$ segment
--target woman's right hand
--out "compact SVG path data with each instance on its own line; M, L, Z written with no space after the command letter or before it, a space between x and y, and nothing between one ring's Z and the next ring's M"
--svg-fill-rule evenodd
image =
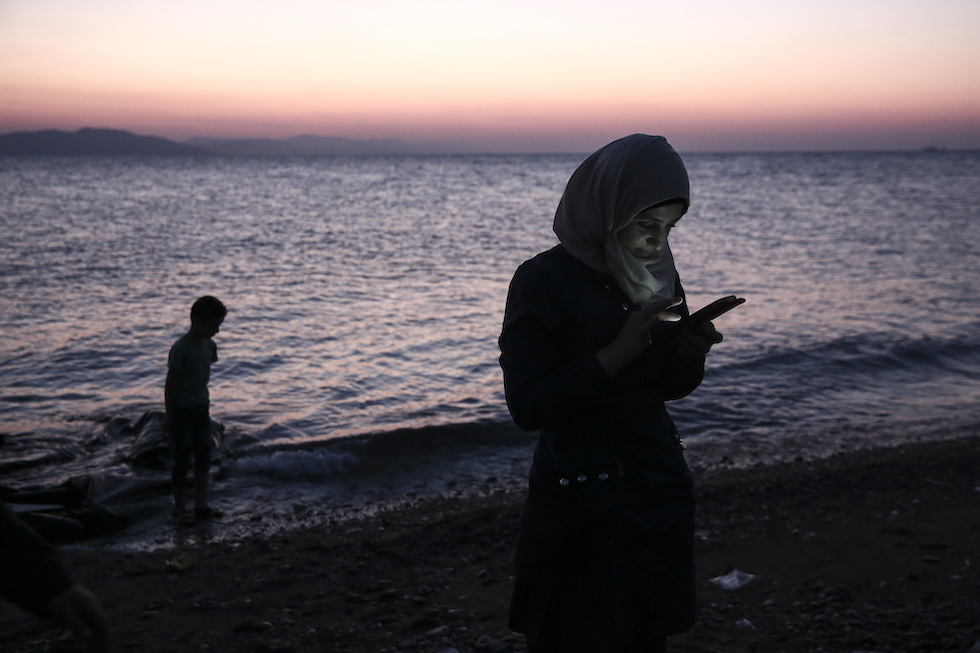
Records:
M650 331L659 321L679 321L680 316L667 310L683 303L683 298L677 297L653 303L642 309L631 313L613 341L596 354L601 365L609 377L616 376L623 368L642 354L650 345Z

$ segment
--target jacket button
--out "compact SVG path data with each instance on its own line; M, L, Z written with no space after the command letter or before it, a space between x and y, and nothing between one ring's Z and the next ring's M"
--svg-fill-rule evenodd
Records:
M599 479L604 481L608 479L608 474L604 472L603 472L598 475L598 477Z
M587 476L583 474L577 477L577 479L579 482L583 482L587 480Z
M566 478L562 478L559 480L559 484L563 486L567 486L569 484L570 480Z
M630 308L628 305L624 304L622 306L622 310L627 312L631 309Z

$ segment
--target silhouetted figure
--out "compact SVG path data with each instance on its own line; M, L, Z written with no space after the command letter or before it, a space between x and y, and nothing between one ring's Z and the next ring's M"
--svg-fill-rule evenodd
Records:
M183 519L187 518L185 494L187 472L193 451L194 505L194 518L205 519L220 516L220 512L209 506L207 498L208 478L211 459L212 442L210 432L210 400L208 387L211 365L218 360L217 347L212 339L218 332L228 310L218 299L205 295L194 302L191 311L191 326L188 332L176 341L169 353L165 392L166 415L164 429L173 440L174 450L174 462L172 474L172 484L175 517Z
M680 438L663 402L691 394L703 378L705 354L722 337L709 322L668 339L657 334L688 312L666 235L690 205L688 177L681 159L663 137L633 135L609 144L585 160L570 178L556 214L554 228L561 244L520 265L511 283L499 345L508 407L518 426L541 432L529 478L529 492L520 524L509 627L526 635L529 653L604 653L664 651L666 637L690 629L696 618L693 549L693 489Z
M69 628L79 636L88 638L90 651L94 653L107 653L110 649L110 634L108 621L99 600L86 588L74 582L52 546L18 518L5 504L0 504L0 596L42 619L52 619L63 626Z

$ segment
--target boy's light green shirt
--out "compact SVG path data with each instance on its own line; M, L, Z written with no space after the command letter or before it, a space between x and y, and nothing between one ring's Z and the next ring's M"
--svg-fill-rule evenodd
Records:
M175 405L179 407L187 407L209 405L209 394L208 387L211 364L218 361L216 344L209 337L197 342L185 335L176 341L170 351L168 359L168 367L178 372Z

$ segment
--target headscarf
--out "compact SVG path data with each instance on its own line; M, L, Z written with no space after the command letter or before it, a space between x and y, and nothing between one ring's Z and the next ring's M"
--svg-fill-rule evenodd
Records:
M597 270L612 275L631 300L644 307L656 300L674 297L676 273L670 248L666 244L658 259L639 259L624 249L615 235L639 213L648 208L674 200L683 201L686 210L690 202L689 183L685 166L679 156L663 137L635 134L613 142L595 152L578 167L569 180L555 216L554 230L566 250L577 259Z

